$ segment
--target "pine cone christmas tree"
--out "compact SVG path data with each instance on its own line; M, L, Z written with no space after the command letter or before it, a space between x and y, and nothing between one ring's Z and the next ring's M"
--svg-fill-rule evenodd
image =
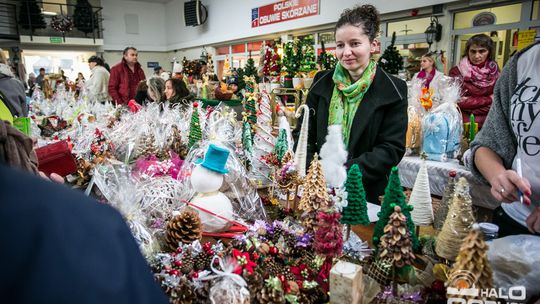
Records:
M286 164L293 160L294 160L294 153L293 151L289 149L285 154L281 160L282 165L283 164Z
M315 230L317 226L318 220L318 212L316 211L310 211L312 212L307 212L303 214L302 214L301 218L303 227L306 229L306 232L313 233Z
M306 212L310 212L314 210L324 209L328 207L329 196L326 187L326 183L320 162L317 156L312 160L308 172L305 178L303 195L300 201L298 206L299 210Z
M193 241L198 240L202 237L202 224L198 213L192 210L187 210L178 215L172 218L167 225L166 242L169 248L169 250L174 251L177 249L179 242L186 244L191 244Z
M407 219L401 212L401 208L398 206L394 206L394 211L384 229L384 234L381 239L379 246L380 258L382 259L391 258L395 267L400 268L410 265L415 257L412 250L410 237L410 233L407 229L406 224Z
M187 275L193 271L195 262L194 263L194 259L191 254L191 251L185 253L181 261L182 261L182 266L181 264L180 270L183 274Z
M143 156L156 155L158 151L158 150L155 144L155 138L153 134L146 134L141 137L139 141L139 144L136 155L139 156Z
M449 276L449 287L462 288L461 284L464 283L465 273L470 281L466 282L469 288L473 287L480 289L489 289L493 288L493 275L487 256L488 247L483 239L483 235L478 226L475 224L469 233L464 239L454 265Z
M436 247L436 253L441 257L451 261L454 261L458 254L462 242L468 234L472 225L475 221L472 209L472 203L469 191L469 185L466 179L462 176L458 181L455 187L455 191L452 203L450 206L448 214L442 229L437 238Z
M169 149L178 155L181 159L185 159L186 155L187 157L188 150L187 146L183 143L182 142L182 137L176 125L172 125L172 133L169 138L168 141L168 145Z
M264 268L269 275L269 276L274 277L278 276L279 275L283 272L283 268L282 267L274 258L268 257L267 257L264 262Z
M285 303L285 299L283 291L281 287L281 283L278 278L274 277L273 278L267 279L265 285L258 296L258 303L265 304L278 304Z

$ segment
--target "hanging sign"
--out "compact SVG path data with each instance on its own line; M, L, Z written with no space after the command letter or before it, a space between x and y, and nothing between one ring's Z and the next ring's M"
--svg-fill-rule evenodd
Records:
M319 0L289 0L287 1L281 1L271 4L251 9L252 11L251 24L252 28L286 21L302 18L319 14L320 5L319 4Z
M59 44L63 43L63 38L61 37L49 37L50 43L55 44Z
M519 31L518 34L518 40L517 49L520 50L524 48L533 43L534 43L536 35L536 31L537 30L533 29L531 30Z

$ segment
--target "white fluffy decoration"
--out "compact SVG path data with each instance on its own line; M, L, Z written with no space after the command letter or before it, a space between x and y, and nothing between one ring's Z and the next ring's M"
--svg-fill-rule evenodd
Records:
M209 170L204 167L197 165L193 170L191 176L191 183L194 190L199 193L205 193L218 191L220 189L223 182L223 174Z
M342 137L342 130L341 125L332 125L328 127L328 133L326 137L326 140L321 149L320 153L322 169L327 183L330 187L337 188L343 187L347 177L347 173L344 165L347 160L348 153L345 148Z
M196 196L191 202L193 205L198 206L230 220L233 220L233 207L227 196L220 192L215 194L206 196ZM224 230L230 225L227 221L202 211L196 208L194 208L199 214L205 232L219 232Z
M431 199L429 180L426 164L425 160L422 160L419 171L417 175L415 183L410 197L409 202L413 207L411 214L412 219L415 225L431 225L433 222L434 215L433 215L432 198Z

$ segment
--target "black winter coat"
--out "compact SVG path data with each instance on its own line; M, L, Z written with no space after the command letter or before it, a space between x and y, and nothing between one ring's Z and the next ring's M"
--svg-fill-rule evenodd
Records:
M405 82L388 74L377 66L376 74L371 85L358 108L353 121L348 148L348 160L345 167L349 168L353 164L358 164L363 175L363 180L368 202L378 203L378 196L382 195L387 184L390 170L400 162L404 154L408 119L407 110L407 86ZM315 77L306 102L310 110L307 156L308 166L312 159L314 153L318 153L325 142L328 127L329 107L334 85L332 78L334 70L319 72ZM303 116L301 117L293 134L296 145L298 139Z

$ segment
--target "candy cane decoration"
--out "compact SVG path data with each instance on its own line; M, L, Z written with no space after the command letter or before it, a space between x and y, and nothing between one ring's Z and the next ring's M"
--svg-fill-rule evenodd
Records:
M296 114L296 118L300 118L303 109L304 111L304 116L298 141L297 150L296 148L294 161L297 167L299 175L302 177L304 177L306 173L307 148L308 133L309 123L309 107L304 104L297 109Z

